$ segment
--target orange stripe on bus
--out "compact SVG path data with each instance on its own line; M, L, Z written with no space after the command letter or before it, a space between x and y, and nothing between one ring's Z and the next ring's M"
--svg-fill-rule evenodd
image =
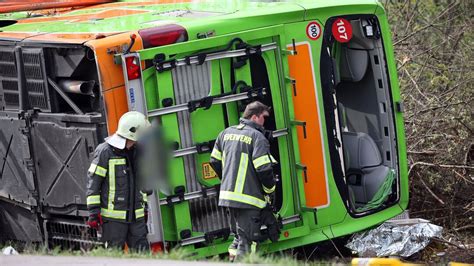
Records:
M33 32L0 32L0 38L20 39L22 39L35 35L41 34L43 33Z
M142 6L153 5L168 4L172 4L185 3L192 2L192 0L150 0L152 1L132 2L119 2L104 4L96 5L98 6L87 7L87 9L105 8L118 7Z
M47 33L35 36L28 38L29 41L35 40L36 41L55 42L68 43L81 44L89 40L93 40L106 37L112 35L117 34L117 32L94 33L63 33L58 32L54 33Z
M29 0L27 1L17 1L5 3L0 3L0 13L7 13L25 11L42 10L46 9L65 8L81 7L91 5L104 4L113 0L82 0L72 1L74 0L66 1L55 1L33 0Z
M315 77L314 72L319 70L313 68L310 46L308 43L296 44L297 55L288 56L290 76L296 80L296 97L293 93L293 100L295 115L295 119L301 121L306 121L306 139L304 136L302 127L298 127L297 131L301 163L307 166L307 176L306 181L303 172L301 176L303 180L306 198L306 207L319 207L328 205L329 203L327 180L325 170L325 161L321 131L320 118L318 112L318 100L316 92ZM293 49L290 45L289 49Z
M95 20L125 16L150 12L151 11L145 10L139 10L117 9L113 9L111 10L102 10L99 12L91 14L72 15L68 16L68 15L57 16L45 17L31 18L17 21L19 24L34 23L54 21L82 22L91 20Z

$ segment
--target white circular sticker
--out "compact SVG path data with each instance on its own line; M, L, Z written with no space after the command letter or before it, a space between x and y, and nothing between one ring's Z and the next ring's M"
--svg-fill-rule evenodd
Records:
M313 21L308 24L306 29L306 33L309 39L310 38L312 40L316 40L320 37L321 33L321 27L318 22Z

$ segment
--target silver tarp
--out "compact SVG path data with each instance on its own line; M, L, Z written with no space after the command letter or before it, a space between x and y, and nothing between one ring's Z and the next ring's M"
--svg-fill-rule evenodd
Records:
M413 222L402 223L392 222L387 222L374 229L355 234L346 246L361 257L371 257L375 256L380 257L398 255L396 256L408 257L425 248L433 237L441 237L442 227L428 223L428 221L420 219L409 219Z

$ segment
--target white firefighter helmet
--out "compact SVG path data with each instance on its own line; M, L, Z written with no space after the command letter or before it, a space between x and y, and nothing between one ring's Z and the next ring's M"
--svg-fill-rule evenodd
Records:
M151 126L149 122L146 117L142 113L135 111L130 111L121 116L118 124L118 128L115 134L105 139L107 143L119 149L125 148L126 140L127 139L134 141L137 141L144 131Z

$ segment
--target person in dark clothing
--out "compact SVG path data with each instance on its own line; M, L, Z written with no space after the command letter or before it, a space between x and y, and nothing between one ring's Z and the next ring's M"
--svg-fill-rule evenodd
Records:
M117 132L104 140L105 142L97 146L95 153L87 174L88 178L87 189L87 205L89 213L87 224L91 227L102 230L102 241L108 246L113 246L123 248L126 242L131 249L140 250L145 250L149 249L147 238L147 229L145 221L145 208L146 196L141 193L137 187L136 155L135 146L137 140L150 125L145 116L138 112L132 111L124 114L119 121Z
M270 108L257 101L247 105L239 125L229 127L221 132L216 140L211 156L210 164L221 179L219 198L219 206L229 208L231 220L231 229L236 236L229 248L229 256L231 260L251 251L258 241L262 239L260 231L262 211L273 198L275 189L275 180L273 174L273 164L277 163L271 154L269 142L265 136L263 127L265 120L269 115Z

